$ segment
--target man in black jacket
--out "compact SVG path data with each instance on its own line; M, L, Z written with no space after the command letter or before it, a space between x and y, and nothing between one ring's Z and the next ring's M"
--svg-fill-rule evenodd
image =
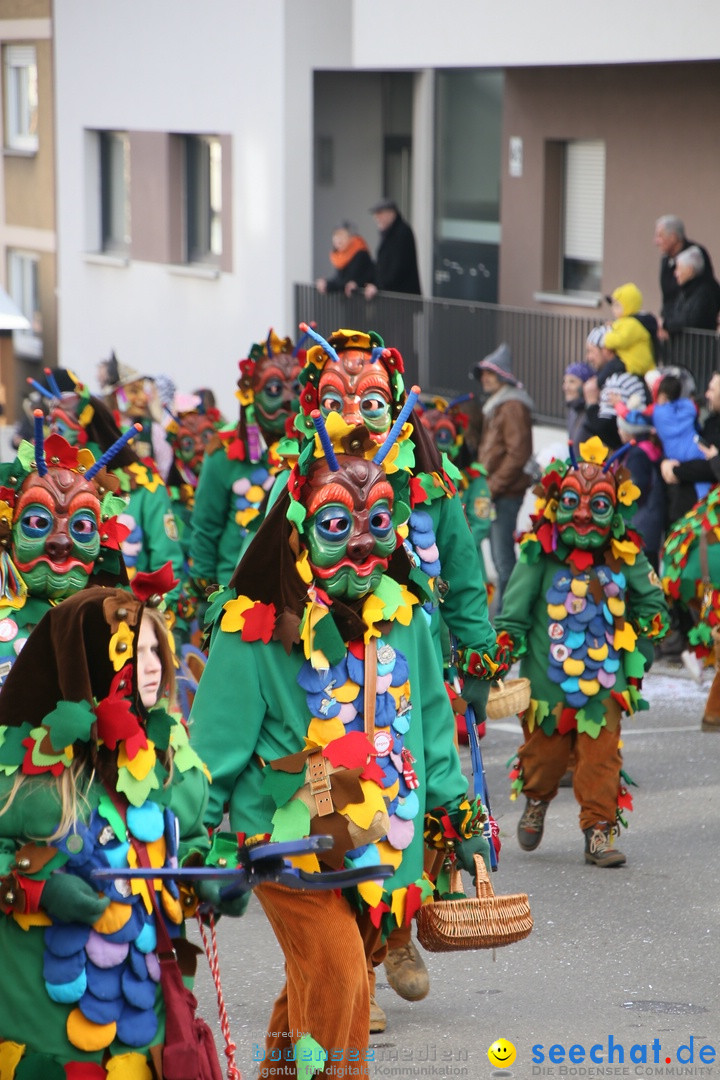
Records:
M414 234L409 224L403 219L395 202L390 199L383 199L370 209L380 233L380 240L376 257L376 284L366 284L364 294L366 299L372 299L379 290L417 295L421 294Z
M662 296L660 327L657 337L664 342L670 337L663 323L672 318L680 292L680 286L675 277L675 261L680 252L692 246L698 247L704 258L702 277L711 282L715 280L712 262L705 248L686 237L684 223L680 218L674 215L665 215L657 219L655 226L654 243L661 252L660 277L660 285Z

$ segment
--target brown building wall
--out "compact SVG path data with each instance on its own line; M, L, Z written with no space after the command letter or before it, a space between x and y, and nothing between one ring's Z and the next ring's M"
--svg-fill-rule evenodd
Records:
M5 215L6 224L50 230L55 230L54 183L54 125L52 43L48 40L37 40L31 43L35 45L38 73L38 148L35 154L20 154L6 150L4 155Z
M605 293L624 281L634 281L644 294L646 308L658 312L660 299L658 280L659 254L653 244L654 221L662 214L673 213L683 218L689 236L707 247L720 274L720 216L718 210L720 166L720 61L703 63L563 68L510 69L506 70L501 191L502 236L499 302L505 304L586 315L588 310L537 303L532 294L547 288L548 232L560 226L552 222L553 201L546 198L557 165L545 150L548 140L603 139L606 145L605 229L602 288ZM508 172L508 142L511 135L523 138L523 176L511 177ZM598 309L599 322L610 314L606 305Z

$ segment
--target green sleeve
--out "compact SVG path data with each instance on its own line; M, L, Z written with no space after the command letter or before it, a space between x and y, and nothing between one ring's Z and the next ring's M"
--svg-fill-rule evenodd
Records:
M448 583L449 589L441 609L442 618L462 646L495 656L496 636L488 616L486 583L484 573L473 537L467 522L459 495L438 500L431 508L440 558L442 578Z
M418 637L417 654L417 673L412 674L420 683L426 783L425 806L431 808L442 805L452 811L456 810L467 793L468 783L462 772L459 755L454 740L456 722L443 681L434 658L434 649L429 629L416 617L414 623Z
M623 570L628 584L627 597L627 615L630 620L635 622L642 628L648 627L655 615L661 615L664 625L668 622L669 612L661 584L646 556L641 551L632 566L624 566Z
M289 474L289 470L283 470L277 474L275 481L269 495L267 502L266 513L268 512L285 489L287 485Z
M219 825L226 807L230 801L236 781L250 762L256 747L267 709L262 693L252 645L242 641L239 634L219 631L213 639L208 658L193 704L189 722L192 746L207 766L211 775L206 823L212 827Z
M528 636L534 624L536 603L541 593L545 566L545 561L541 557L536 563L530 563L520 559L513 570L503 597L502 612L495 620L495 628L499 635L503 630L512 638L514 645L513 653L516 656L525 651Z
M171 808L178 818L180 835L179 854L180 863L190 851L199 851L206 855L210 848L210 842L205 820L207 814L208 792L208 781L203 771L196 767L181 774L178 783L174 779L170 802Z
M218 581L218 553L220 540L223 535L230 511L229 506L232 493L231 487L226 483L226 468L227 458L224 450L220 449L205 458L196 490L191 529L190 547L191 571L193 578L214 583Z

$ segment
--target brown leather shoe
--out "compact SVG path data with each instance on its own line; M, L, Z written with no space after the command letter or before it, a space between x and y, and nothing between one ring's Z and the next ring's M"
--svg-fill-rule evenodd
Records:
M389 984L397 994L406 1000L413 1001L422 1000L429 993L429 976L424 961L413 943L410 939L406 944L388 952L384 962L384 966Z
M379 1033L385 1031L387 1024L387 1019L386 1015L382 1009L378 1004L374 996L370 997L370 1017L369 1030L370 1034Z

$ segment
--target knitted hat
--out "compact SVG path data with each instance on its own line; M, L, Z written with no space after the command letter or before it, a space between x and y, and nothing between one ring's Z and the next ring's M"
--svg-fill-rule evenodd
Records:
M512 361L512 356L510 348L506 343L502 343L496 350L474 365L470 376L480 380L482 371L488 371L494 374L504 382L518 386L522 385L512 373L511 369Z
M565 369L565 375L573 376L580 379L583 383L594 376L595 372L589 364L583 361L582 361L571 364Z
M619 431L635 438L648 436L653 428L649 419L642 418L642 414L638 411L634 410L626 417L617 415L617 426Z
M601 348L604 347L604 343L607 330L605 326L597 326L592 328L586 339L586 344L592 346Z

